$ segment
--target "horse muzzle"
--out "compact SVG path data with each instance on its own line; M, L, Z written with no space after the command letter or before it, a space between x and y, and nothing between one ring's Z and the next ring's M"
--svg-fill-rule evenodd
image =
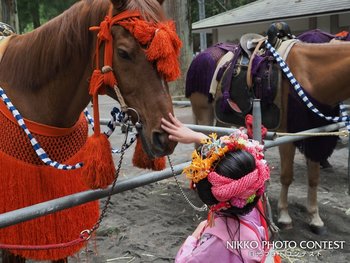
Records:
M177 143L169 140L168 135L167 133L160 131L154 131L151 133L151 137L148 141L143 130L140 130L139 133L140 138L141 138L143 149L147 155L151 158L155 158L164 156L172 154L177 144Z

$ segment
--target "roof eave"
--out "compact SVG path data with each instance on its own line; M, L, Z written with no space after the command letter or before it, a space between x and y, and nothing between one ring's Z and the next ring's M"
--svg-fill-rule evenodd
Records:
M278 20L278 21L294 19L299 18L309 18L317 16L322 16L335 14L339 14L343 13L350 12L350 7L349 9L335 10L324 12L308 14L298 15L292 16L278 17L266 19L247 21L246 21L235 23L226 23L218 24L211 26L196 27L194 26L193 25L197 23L200 23L202 21L198 21L192 24L192 28L192 32L194 33L211 29L215 29L221 27L236 26L253 24L258 23L274 22L274 21Z

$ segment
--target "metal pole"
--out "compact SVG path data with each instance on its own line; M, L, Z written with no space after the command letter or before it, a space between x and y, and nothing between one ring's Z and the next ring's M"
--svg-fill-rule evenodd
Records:
M214 126L199 125L191 124L183 124L187 127L195 131L203 132L206 133L210 133L214 132L218 134L219 135L226 135L231 133L235 131L237 129L235 128L220 127ZM274 140L277 136L275 132L267 132L266 137L267 140ZM100 119L100 124L105 125L107 125L110 120L108 119ZM117 126L120 126L120 123L116 123Z
M225 135L233 133L237 128L231 128L223 127L211 126L199 125L189 124L185 124L185 126L195 131L197 131L207 133L215 132L216 133L219 135ZM270 140L274 140L277 136L275 132L267 132L266 139Z
M198 1L199 13L199 20L201 20L205 19L205 0L196 0ZM206 34L205 32L201 32L200 35L200 50L203 51L207 48L207 39Z
M172 101L172 104L175 106L191 106L191 102L189 101Z
M349 135L348 148L348 195L350 195L350 137Z
M29 220L69 208L106 197L110 194L111 186L102 190L93 190L82 192L48 201L2 214L0 216L0 228L9 226ZM142 186L171 177L173 175L170 168L164 170L159 172L153 172L145 174L130 179L119 181L111 194L113 195L128 190ZM174 166L175 174L180 174L184 168L191 163L187 162Z
M69 208L106 197L110 194L111 187L103 190L92 190L79 193L59 198L20 209L5 213L0 215L0 228L6 227L42 216ZM120 181L111 193L112 195L158 181L171 177L173 175L170 168L168 168L162 171L145 174L129 179ZM284 143L295 141L309 137L311 135L303 135L301 136L284 136L273 141L265 141L264 148L269 148L280 145ZM310 133L315 132L327 132L337 130L346 126L344 122L342 122L304 131L300 133L306 132ZM184 168L191 163L188 162L173 166L175 174L180 174Z
M261 125L262 121L260 103L260 99L254 99L253 102L253 111L252 109L253 117L253 139L261 143L262 142Z

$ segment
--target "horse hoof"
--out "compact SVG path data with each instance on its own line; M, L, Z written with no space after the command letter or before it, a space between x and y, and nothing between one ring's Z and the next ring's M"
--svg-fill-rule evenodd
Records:
M327 228L324 226L309 225L310 229L314 234L321 235L325 235L327 232Z
M330 169L334 167L328 162L330 161L327 160L320 162L321 169Z

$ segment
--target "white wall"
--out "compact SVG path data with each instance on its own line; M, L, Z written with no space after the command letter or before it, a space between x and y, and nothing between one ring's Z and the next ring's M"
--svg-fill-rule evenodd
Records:
M344 13L346 14L340 14L339 17L339 25L340 27L344 27L343 31L344 30L350 31L350 14L348 13Z
M218 27L218 42L234 42L239 40L240 36L246 33L256 33L266 35L266 32L270 24L278 21L271 21L267 22L262 22L253 24L241 25L230 26ZM293 34L296 35L311 29L310 26L309 17L307 18L290 19L282 20L289 25ZM331 32L331 21L330 16L321 16L317 17L316 22L316 28L320 29L327 32ZM342 14L339 14L339 24L340 30L350 30L350 12Z

